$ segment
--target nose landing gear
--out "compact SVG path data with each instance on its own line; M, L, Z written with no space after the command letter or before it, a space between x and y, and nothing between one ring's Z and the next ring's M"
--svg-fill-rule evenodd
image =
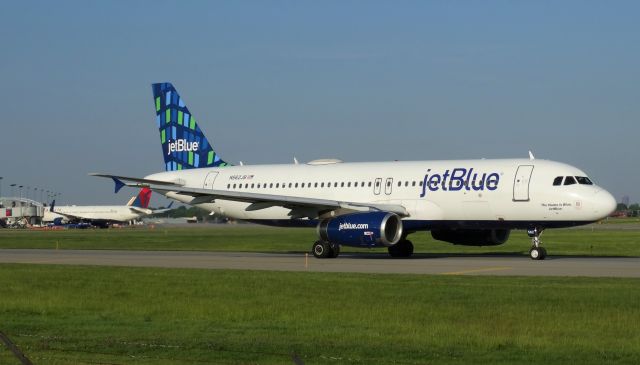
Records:
M532 260L543 260L547 257L547 252L545 248L541 246L540 236L541 236L543 229L537 228L532 228L527 231L528 235L532 238L532 246L529 252L529 255Z

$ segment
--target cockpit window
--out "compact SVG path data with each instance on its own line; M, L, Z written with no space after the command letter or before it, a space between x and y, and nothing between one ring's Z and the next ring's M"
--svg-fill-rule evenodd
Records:
M588 185L593 185L593 183L588 177L580 176L576 176L576 179L579 184Z
M576 184L576 181L574 177L572 176L567 176L564 181L564 185L571 185Z
M563 177L561 176L559 176L555 178L553 182L553 186L557 186L562 185Z

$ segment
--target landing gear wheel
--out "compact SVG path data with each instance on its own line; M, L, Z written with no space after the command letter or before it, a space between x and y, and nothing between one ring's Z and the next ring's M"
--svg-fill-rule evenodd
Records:
M530 258L533 260L542 260L544 256L543 251L543 249L539 247L532 247L529 252Z
M325 258L330 257L330 256L332 252L329 242L325 241L317 241L313 244L312 248L312 252L313 254L316 258Z
M336 244L329 245L331 246L331 252L329 256L331 258L336 258L339 256L340 252L340 245L336 243Z
M541 251L542 255L540 259L540 260L544 260L547 256L547 252L545 248L543 247L539 247L539 248Z
M545 248L541 246L540 236L542 233L542 229L533 228L528 230L528 234L532 241L532 246L529 252L530 258L533 260L543 260L547 257L547 252Z
M401 240L395 245L388 248L389 255L392 257L410 257L413 253L414 247L411 241L407 240Z

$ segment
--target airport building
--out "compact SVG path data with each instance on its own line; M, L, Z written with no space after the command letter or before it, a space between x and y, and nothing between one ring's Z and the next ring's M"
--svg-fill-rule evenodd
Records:
M0 227L5 228L24 228L35 225L41 225L44 214L45 208L43 204L39 202L30 199L17 197L0 197Z

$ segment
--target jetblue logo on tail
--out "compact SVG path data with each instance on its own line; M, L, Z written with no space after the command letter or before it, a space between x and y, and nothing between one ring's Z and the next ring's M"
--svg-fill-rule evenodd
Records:
M456 168L451 171L447 169L443 174L435 173L431 173L431 169L428 169L424 177L420 197L425 197L428 191L434 192L439 190L446 191L459 191L463 190L470 191L482 191L486 190L493 191L497 189L500 181L500 174L495 172L493 173L482 173L474 172L473 168L468 169L464 168Z
M197 152L200 144L196 141L190 142L185 139L178 139L173 141L169 140L167 144L167 155L169 155L173 152L183 152L187 151L192 152Z

